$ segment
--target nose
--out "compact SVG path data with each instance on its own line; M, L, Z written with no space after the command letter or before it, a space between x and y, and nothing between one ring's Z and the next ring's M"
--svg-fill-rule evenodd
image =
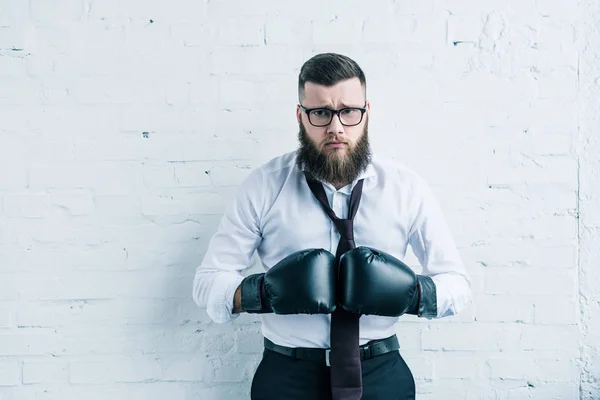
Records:
M335 114L332 119L331 123L328 125L327 129L327 133L334 134L345 134L344 127L341 123L339 116L339 114Z

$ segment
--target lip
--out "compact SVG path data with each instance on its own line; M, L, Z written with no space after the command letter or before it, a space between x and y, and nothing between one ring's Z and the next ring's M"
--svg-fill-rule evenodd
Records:
M330 147L339 148L344 146L347 144L344 142L329 142L328 144L327 142L325 146Z

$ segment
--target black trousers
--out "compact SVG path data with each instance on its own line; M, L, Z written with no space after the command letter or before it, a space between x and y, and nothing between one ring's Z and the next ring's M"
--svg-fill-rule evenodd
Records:
M314 362L294 359L266 349L253 378L251 389L251 400L331 400L330 377L329 367ZM398 351L393 351L362 362L363 395L361 400L415 400L415 383L414 378L408 366Z

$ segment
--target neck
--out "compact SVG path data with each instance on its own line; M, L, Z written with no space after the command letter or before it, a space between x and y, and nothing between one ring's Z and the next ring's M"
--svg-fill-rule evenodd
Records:
M336 182L331 182L331 184L336 188L334 189L338 190L350 183Z

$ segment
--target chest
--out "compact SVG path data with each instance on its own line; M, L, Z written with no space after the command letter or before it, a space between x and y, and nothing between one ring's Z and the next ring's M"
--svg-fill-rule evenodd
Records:
M294 194L280 193L263 219L262 230L262 240L258 250L263 263L269 267L293 252L310 248L323 248L335 254L340 235L335 225L309 190L303 188ZM403 258L406 252L412 214L399 194L379 188L363 191L356 216L353 221L354 238L357 246L366 246L385 251L399 258ZM338 217L347 219L350 199L349 193L336 192L328 194L329 204Z

